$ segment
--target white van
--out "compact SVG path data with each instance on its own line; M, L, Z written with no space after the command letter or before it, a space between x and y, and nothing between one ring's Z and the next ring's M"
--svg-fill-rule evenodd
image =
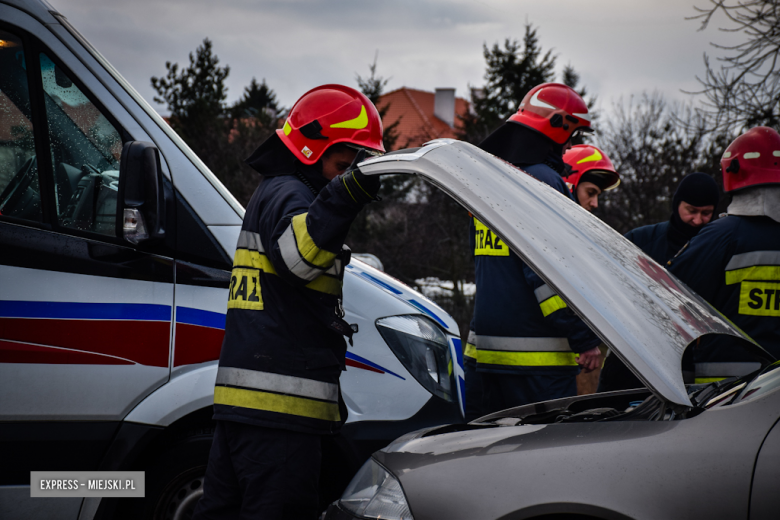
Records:
M228 280L244 209L159 116L63 17L42 0L0 0L0 518L90 519L95 518L184 518L198 498L211 440L213 389L225 320ZM323 500L335 499L369 453L402 434L422 427L462 420L463 380L461 349L456 322L438 305L381 272L355 259L348 267L344 282L346 319L357 327L341 386L350 415L342 437L329 438L324 449ZM70 498L30 499L30 470L146 470L146 498L128 501Z

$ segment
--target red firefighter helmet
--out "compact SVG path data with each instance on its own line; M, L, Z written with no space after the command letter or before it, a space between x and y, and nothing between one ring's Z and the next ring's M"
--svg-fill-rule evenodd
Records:
M585 181L592 182L604 191L608 191L617 188L620 183L619 174L607 155L597 147L587 144L575 145L564 153L563 160L571 169L571 174L563 179L570 187L575 188L586 173Z
M564 144L570 139L575 131L588 132L592 131L587 105L579 94L574 90L566 85L555 83L547 83L536 86L527 93L520 104L518 112L510 117L509 121L525 125L543 134L558 144Z
M277 130L277 134L292 153L305 164L314 164L330 146L339 143L345 143L375 152L386 152L382 143L383 129L381 118L374 104L362 93L352 88L335 84L318 86L304 94L293 106L282 129Z
M751 129L737 138L727 147L721 159L724 187L724 192L731 192L751 186L780 183L780 134L773 128L760 126Z

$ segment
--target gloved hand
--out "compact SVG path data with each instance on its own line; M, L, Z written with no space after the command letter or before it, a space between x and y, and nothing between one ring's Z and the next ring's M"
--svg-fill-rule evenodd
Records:
M377 196L381 183L379 176L367 176L361 172L357 165L365 159L366 153L364 149L359 150L350 166L344 173L339 176L339 180L346 187L347 191L354 201L359 204L366 204L372 201L379 200Z

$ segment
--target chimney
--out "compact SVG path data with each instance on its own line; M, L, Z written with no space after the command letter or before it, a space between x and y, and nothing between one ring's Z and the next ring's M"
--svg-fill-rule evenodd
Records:
M451 127L454 127L455 117L455 88L436 88L435 92L434 111L435 116L446 123Z

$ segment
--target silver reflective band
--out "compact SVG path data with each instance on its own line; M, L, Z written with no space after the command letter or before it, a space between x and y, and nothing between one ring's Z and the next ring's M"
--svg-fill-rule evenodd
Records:
M237 246L237 249L246 249L256 251L263 253L265 252L259 234L253 232L242 230L239 235Z
M278 374L228 367L219 367L216 379L216 385L228 385L264 391L337 402L338 398L338 385L313 380Z
M535 295L538 303L542 302L557 294L552 288L545 284L534 290Z
M30 497L130 497L143 498L145 494L145 473L141 471L30 471Z
M725 269L727 271L756 266L775 265L780 265L780 252L776 251L755 251L753 252L735 255L731 258Z
M342 261L338 257L334 259L334 264L332 267L325 271L326 274L329 274L337 277L340 276L342 269Z
M720 377L743 376L761 368L761 364L757 362L710 362L706 363L695 363L695 373L696 377Z
M523 338L503 337L476 335L477 347L480 350L506 351L521 352L571 352L567 338Z
M296 240L293 229L292 222L281 236L278 241L282 258L290 272L301 279L312 281L324 272L323 270L308 265L302 258L298 249Z
M469 344L475 345L476 347L477 337L476 333L472 330L470 330L468 335L467 342Z

